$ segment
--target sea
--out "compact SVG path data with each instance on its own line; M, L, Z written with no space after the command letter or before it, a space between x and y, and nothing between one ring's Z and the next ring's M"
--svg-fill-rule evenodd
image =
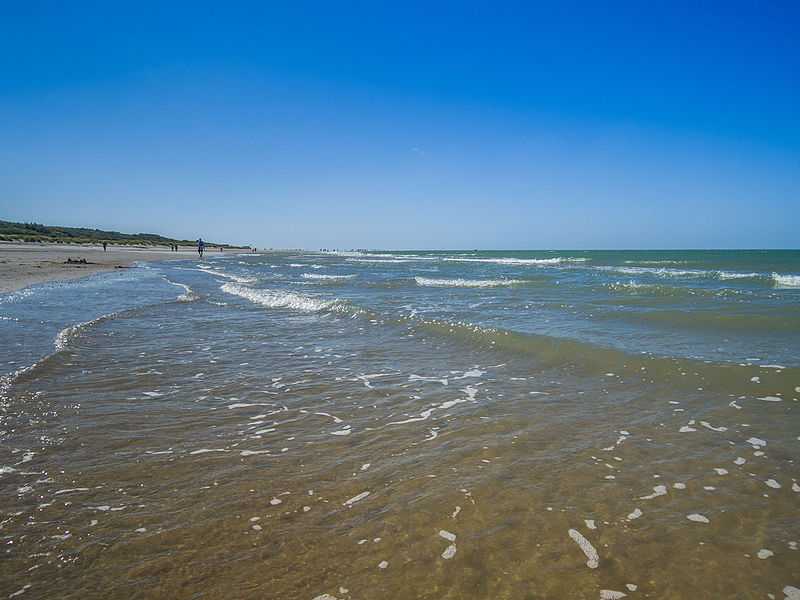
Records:
M196 258L142 264L74 281L36 285L0 297L0 598L204 599L263 598L315 600L436 599L800 598L800 251L560 251L463 251L214 253Z

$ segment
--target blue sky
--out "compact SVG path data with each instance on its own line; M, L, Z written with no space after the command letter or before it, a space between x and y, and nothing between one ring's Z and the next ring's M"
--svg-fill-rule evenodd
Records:
M796 3L598 3L302 3L100 3L28 2L0 8L0 218L249 243L267 247L472 248L590 248L799 247L800 197L800 5Z

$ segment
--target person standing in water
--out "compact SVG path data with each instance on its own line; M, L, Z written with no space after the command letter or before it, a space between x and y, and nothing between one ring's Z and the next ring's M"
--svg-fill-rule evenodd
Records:
M197 242L197 245L198 253L201 259L203 258L205 244L202 239L203 238L199 238Z

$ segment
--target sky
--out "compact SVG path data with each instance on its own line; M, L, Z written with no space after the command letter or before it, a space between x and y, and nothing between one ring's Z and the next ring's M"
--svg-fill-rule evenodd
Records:
M0 6L0 219L141 232L279 248L459 249L800 248L800 4L796 2L483 2L278 2L31 2Z

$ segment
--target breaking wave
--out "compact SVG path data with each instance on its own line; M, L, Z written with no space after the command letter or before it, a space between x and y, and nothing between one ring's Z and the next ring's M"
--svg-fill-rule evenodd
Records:
M355 274L341 275L331 275L311 273L303 273L302 276L305 279L325 281L329 281L346 280L355 278L357 276Z
M581 263L588 262L590 258L574 257L559 257L536 259L508 258L464 258L446 257L441 260L452 262L487 263L505 265L552 265L570 263Z
M421 277L417 276L415 279L417 285L433 287L455 287L484 288L510 286L525 283L521 280L513 279L478 280L458 278L452 279L442 279Z
M269 308L282 308L307 312L339 312L343 313L354 312L348 303L338 299L328 300L287 291L264 289L258 289L233 283L225 283L220 288L225 292L245 299L255 304Z
M772 278L774 282L775 287L788 288L800 288L800 275L781 275L777 273L773 273Z
M593 269L601 271L618 273L630 275L649 275L664 278L702 278L722 280L755 279L754 280L764 279L769 276L761 273L748 272L750 273L715 270L687 269L680 269L663 267L619 266L594 266Z

